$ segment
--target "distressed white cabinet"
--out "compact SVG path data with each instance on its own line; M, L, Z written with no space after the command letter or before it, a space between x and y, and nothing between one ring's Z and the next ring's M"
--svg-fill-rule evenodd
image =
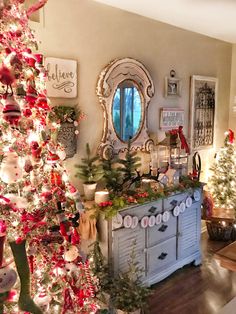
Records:
M114 273L126 271L128 266L127 262L130 256L132 249L134 249L137 261L143 270L142 282L147 285L153 284L162 280L178 269L194 261L194 265L199 265L201 261L200 236L201 226L201 209L202 193L201 189L190 190L183 193L178 193L167 198L139 205L131 206L120 211L123 221L122 225L115 224L115 219L108 221L100 219L98 226L101 247L111 266ZM126 228L124 225L124 218L128 216L133 217L137 217L138 223L136 227ZM150 226L141 223L143 219L149 220L151 216L155 216L156 220L155 226L150 221ZM180 213L178 215L178 209L180 209ZM159 220L161 214L162 221Z

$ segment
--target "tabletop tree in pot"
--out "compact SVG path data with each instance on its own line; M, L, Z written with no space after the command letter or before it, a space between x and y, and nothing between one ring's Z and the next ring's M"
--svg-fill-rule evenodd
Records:
M223 240L229 240L233 233L235 216L236 208L236 153L234 145L234 140L235 140L233 131L230 130L224 134L226 135L224 142L224 145L217 154L215 161L211 167L212 175L209 181L209 189L211 194L213 198L214 204L213 218L209 219L207 222L208 233L212 239ZM214 226L218 226L215 228Z
M93 157L92 158L90 147L88 143L86 145L86 157L81 159L81 164L74 166L77 168L77 172L75 176L79 178L84 182L83 186L84 188L84 192L86 200L93 200L97 184L97 183L103 176L103 169L101 165L96 162L100 159L97 155Z
M134 245L132 250L130 254L130 258L127 263L128 264L128 268L126 272L120 272L117 277L114 278L113 283L111 290L111 300L113 307L117 309L117 314L139 314L146 309L147 305L147 300L150 295L150 289L141 285L140 276L143 270L139 266L139 262L136 262L135 245L136 242L134 240Z

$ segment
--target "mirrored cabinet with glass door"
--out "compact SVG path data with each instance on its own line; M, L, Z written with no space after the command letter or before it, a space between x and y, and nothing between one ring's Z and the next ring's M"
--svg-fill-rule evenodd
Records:
M97 86L97 94L104 111L104 123L102 140L99 146L99 154L105 159L109 153L120 153L126 149L128 141L131 140L131 147L136 150L149 151L153 145L153 141L149 137L147 127L147 111L150 100L154 93L154 86L151 77L147 70L139 61L129 58L113 60L100 74Z

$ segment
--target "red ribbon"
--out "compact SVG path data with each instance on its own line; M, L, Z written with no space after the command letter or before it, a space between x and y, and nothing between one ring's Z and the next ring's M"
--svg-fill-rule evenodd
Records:
M232 145L234 141L235 140L234 133L230 128L229 130L229 141Z
M185 149L186 153L189 154L190 154L190 150L185 137L183 133L183 126L179 126L178 131L179 136L181 143L181 149Z
M28 17L34 13L35 12L42 8L47 2L47 0L39 0L39 1L30 7L29 8L27 11L27 13L26 11Z

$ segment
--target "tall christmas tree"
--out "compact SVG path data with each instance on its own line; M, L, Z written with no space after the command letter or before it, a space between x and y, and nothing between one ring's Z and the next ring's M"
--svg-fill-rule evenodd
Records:
M236 214L236 154L234 144L234 134L232 130L230 130L224 134L226 135L224 142L224 145L217 154L216 159L211 169L213 173L209 181L210 191L213 197L214 203L214 207L227 210L234 210Z
M1 95L0 104L0 220L0 313L9 313L13 314L26 313L43 314L41 313L56 314L95 313L97 308L94 302L95 280L91 274L88 261L80 251L80 237L77 231L81 207L79 192L69 183L67 174L62 163L65 153L56 140L56 126L48 120L50 108L45 89L45 74L42 55L33 53L37 47L37 43L28 24L28 19L31 14L43 6L48 0L40 0L26 11L24 7L24 0L0 0L0 91Z

